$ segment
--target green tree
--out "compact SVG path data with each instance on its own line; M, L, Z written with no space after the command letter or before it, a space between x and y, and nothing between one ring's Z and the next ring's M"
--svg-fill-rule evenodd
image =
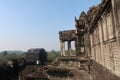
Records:
M0 60L6 61L5 60L13 59L24 58L26 53L27 52L19 53L21 54L13 53L8 53L7 51L3 51L0 56Z
M56 58L60 56L60 51L58 51L52 50L48 52L48 60L52 61L56 59Z
M6 56L8 54L7 51L3 51L2 54L4 56Z

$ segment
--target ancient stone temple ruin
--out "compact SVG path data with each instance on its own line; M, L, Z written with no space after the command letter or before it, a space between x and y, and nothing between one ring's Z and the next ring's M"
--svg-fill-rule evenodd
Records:
M39 49L35 50L30 50L30 54L28 51L28 55L25 60L23 59L19 59L11 60L5 64L6 63L0 62L0 80L120 80L120 0L101 0L102 2L96 6L91 7L86 14L83 10L80 15L79 18L75 17L75 29L73 30L64 30L59 32L60 46L61 52L61 56L57 58L52 62L47 62L47 55L43 56L46 53L41 53L39 54L41 55L37 56L38 54L41 50L39 52ZM43 58L44 64L39 64L35 65L27 64L27 60L31 62L32 61L37 62L38 58L36 57L39 57L41 62ZM72 43L74 40L75 44L74 42L75 49L75 53L73 56L72 51ZM67 50L65 49L66 44L64 43L67 43Z
M89 68L91 74L95 80L120 80L120 0L102 0L102 2L96 6L91 7L88 11L87 13L83 12L81 13L79 18L76 18L75 16L75 30L60 31L59 34L60 34L61 50L61 55L64 56L65 56L64 46L64 42L67 41L68 41L68 46L69 56L71 53L70 49L71 47L70 42L73 41L75 41L76 57L83 58L84 56L85 60L87 58L92 61L92 62Z

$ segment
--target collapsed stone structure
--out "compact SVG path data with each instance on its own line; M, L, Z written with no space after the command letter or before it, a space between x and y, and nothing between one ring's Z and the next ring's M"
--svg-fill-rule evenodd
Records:
M27 65L29 65L30 63L30 65L34 64L43 65L47 60L47 53L44 48L32 48L31 50L30 48L26 54L26 59L25 60Z
M74 41L75 41L75 44L76 52L75 56L79 56L83 54L84 54L84 47L85 49L84 42L84 21L83 23L82 18L80 24L76 18L75 17L76 23L76 30L70 30L60 31L59 34L60 41L61 51L61 56L66 56L65 53L65 43L67 40L68 44L68 56L73 56L71 53L71 42Z
M75 34L75 30L66 30L64 31L60 31L59 33L60 37L59 35L60 39L60 43L61 49L61 56L65 56L65 43L67 40L68 44L68 56L72 56L71 51L71 41L75 41L76 37Z
M102 2L96 6L91 7L88 11L87 13L83 12L81 14L79 18L75 18L75 24L76 30L60 31L60 41L62 45L61 48L61 55L64 56L64 41L68 41L68 45L70 45L70 41L75 40L76 56L77 57L81 58L81 56L90 58L92 61L92 66L90 67L90 71L93 76L94 79L97 80L120 80L120 42L120 4L120 0L102 0ZM74 31L74 37L70 34L72 34L72 31ZM68 46L68 50L70 53L70 46Z

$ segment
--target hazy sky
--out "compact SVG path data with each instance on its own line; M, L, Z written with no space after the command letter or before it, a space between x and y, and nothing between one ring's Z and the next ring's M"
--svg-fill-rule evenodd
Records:
M101 0L0 0L0 51L7 50L21 50L25 51L31 48L45 48L46 50L50 50L54 49L55 50L59 50L59 31L64 30L75 29L74 16L80 17L79 16L82 10L86 12L89 8L90 7L97 4L101 2Z

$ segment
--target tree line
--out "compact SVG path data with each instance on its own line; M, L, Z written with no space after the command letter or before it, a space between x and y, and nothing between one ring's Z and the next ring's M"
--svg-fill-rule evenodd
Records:
M4 52L0 52L0 60L2 61L12 59L25 58L25 56L27 52L17 53L12 52L14 53L9 53L6 51L2 51ZM56 59L56 58L62 56L60 54L61 52L60 51L52 50L51 51L47 51L47 57L49 61L52 61ZM75 50L72 50L72 55L76 54L75 53ZM66 49L65 54L68 55L68 51Z

